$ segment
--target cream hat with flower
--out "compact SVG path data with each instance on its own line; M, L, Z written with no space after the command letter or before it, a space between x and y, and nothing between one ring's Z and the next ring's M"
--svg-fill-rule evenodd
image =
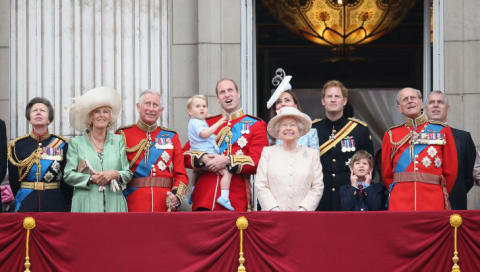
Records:
M82 131L86 129L90 124L90 113L95 109L101 107L110 107L112 111L111 114L111 121L114 125L121 110L121 96L114 88L102 86L89 90L82 95L73 99L73 105L69 109L69 119L71 127L77 130Z
M306 114L300 111L295 107L283 107L278 111L277 115L270 120L267 127L267 130L270 135L275 138L278 138L278 129L276 129L276 124L280 122L283 118L290 117L295 119L303 125L299 129L299 136L305 135L310 130L312 123L311 118Z

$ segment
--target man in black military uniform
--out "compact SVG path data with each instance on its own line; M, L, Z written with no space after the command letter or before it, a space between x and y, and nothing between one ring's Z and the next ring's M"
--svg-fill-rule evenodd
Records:
M457 151L458 166L457 177L453 187L449 194L449 199L452 209L457 210L463 210L467 209L467 194L473 185L473 169L476 156L476 149L471 136L469 132L451 127L452 133L453 134ZM433 91L428 95L426 109L429 120L434 120L446 123L449 106L448 101L444 93L439 91Z
M339 190L341 186L350 183L350 172L348 164L355 151L361 150L365 150L373 155L373 146L370 133L366 123L354 118L346 118L343 113L344 107L346 106L348 97L348 91L341 81L331 80L324 84L322 91L322 104L325 108L325 113L326 117L324 120L318 119L313 122L312 127L317 129L319 140L321 161L323 169L324 179L324 193L316 211L340 211L341 209Z

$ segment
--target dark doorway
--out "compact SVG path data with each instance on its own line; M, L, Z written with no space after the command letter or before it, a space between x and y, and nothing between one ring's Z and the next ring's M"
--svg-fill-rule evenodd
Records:
M407 86L422 89L423 79L423 1L418 1L411 9L401 24L388 34L373 42L359 47L349 54L347 58L334 59L335 55L329 48L318 45L306 40L290 31L281 23L276 20L263 5L262 1L255 1L256 5L257 75L257 112L259 117L268 120L266 102L269 98L273 87L271 81L276 69L280 67L284 69L288 75L294 76L291 82L294 89L303 89L310 90L310 94L316 90L320 90L325 82L332 79L337 79L343 82L350 89L373 89L377 88L390 89L397 89ZM321 108L320 99L317 106ZM314 118L323 116L310 116Z

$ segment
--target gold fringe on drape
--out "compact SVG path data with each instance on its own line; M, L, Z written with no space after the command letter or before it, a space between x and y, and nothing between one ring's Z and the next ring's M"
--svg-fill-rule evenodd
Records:
M452 259L453 263L452 270L450 271L455 272L461 272L460 268L458 264L459 261L457 243L457 231L460 226L462 223L462 217L458 214L452 214L450 217L449 221L451 226L454 227L454 255Z
M245 260L243 252L243 231L247 229L248 225L248 221L245 216L240 216L242 217L237 218L236 223L237 228L240 230L240 247L238 272L246 272L246 269L244 265Z
M29 241L30 231L35 228L36 224L36 223L33 217L25 217L23 223L23 227L27 230L26 243L26 248L25 267L25 272L30 272L30 266L31 266L29 254Z

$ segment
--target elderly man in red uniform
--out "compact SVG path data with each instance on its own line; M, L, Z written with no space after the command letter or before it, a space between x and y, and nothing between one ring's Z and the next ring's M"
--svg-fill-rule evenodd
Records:
M251 185L248 178L255 173L262 150L268 143L266 128L265 122L255 117L243 113L240 107L240 94L235 82L230 79L221 79L216 86L217 98L228 120L224 125L220 126L216 132L216 141L221 155L215 154L208 154L190 149L189 142L184 146L185 165L190 168L202 168L209 171L203 171L199 173L193 193L193 201L192 210L226 210L223 206L217 204L216 200L220 194L220 175L216 172L225 167L233 174L230 187L230 201L236 211L244 211L252 207L251 198ZM223 115L219 115L206 119L209 126L218 121Z
M450 127L441 122L428 120L422 112L423 105L420 91L410 88L403 88L397 95L397 108L406 118L406 123L390 128L384 135L382 146L382 177L389 189L390 194L389 201L389 210L440 210L449 209L448 194L454 184L457 174L456 147Z
M188 177L184 166L183 155L179 138L176 132L157 125L157 121L163 110L159 94L151 90L145 90L140 96L139 102L136 104L140 117L136 124L118 129L117 133L123 135L126 145L127 156L130 163L130 168L134 175L133 179L128 184L128 189L124 191L127 198L128 208L130 212L155 212L171 210L175 210L180 204L188 184Z

